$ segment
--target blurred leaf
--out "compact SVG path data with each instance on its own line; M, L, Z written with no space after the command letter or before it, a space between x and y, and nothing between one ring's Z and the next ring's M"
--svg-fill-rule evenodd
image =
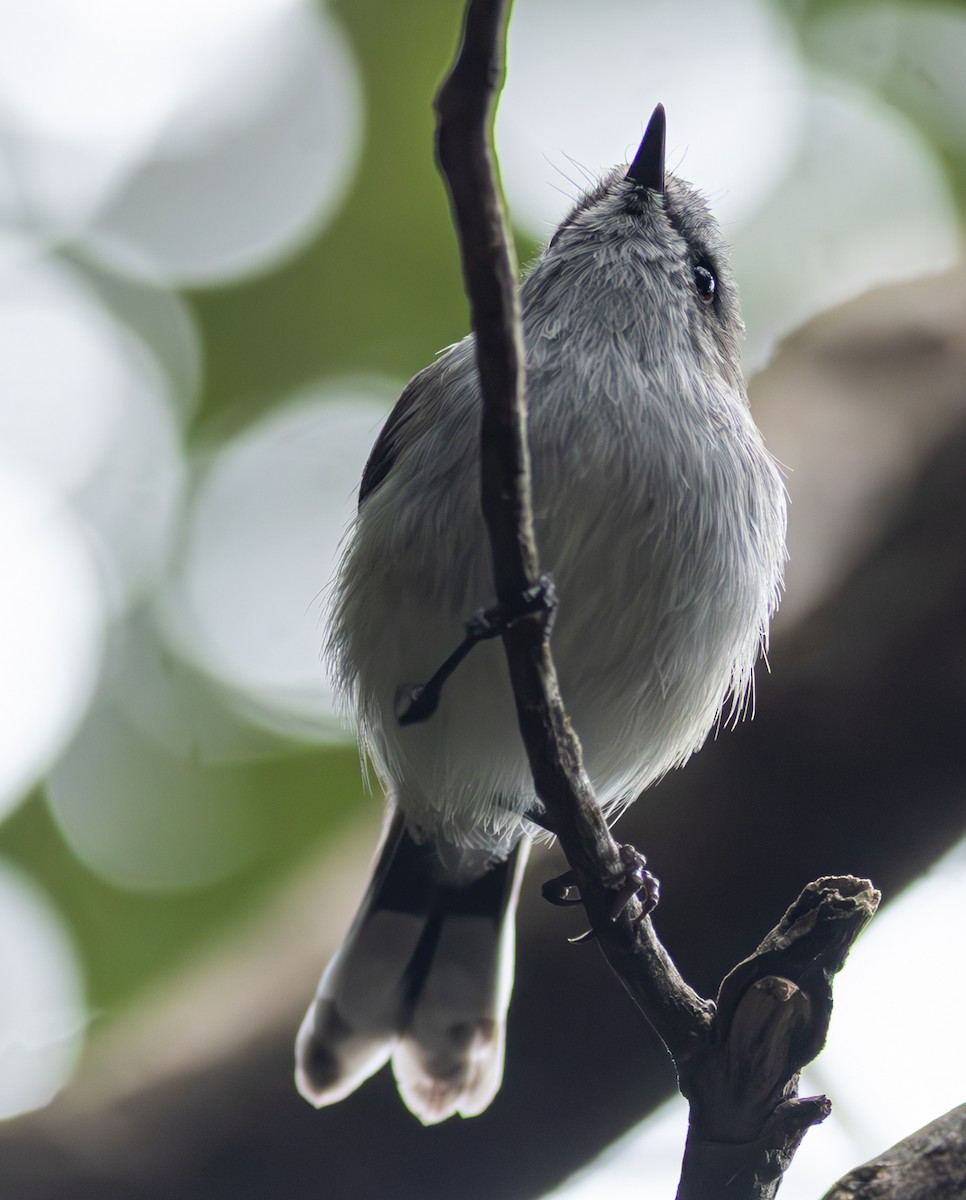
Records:
M953 189L960 212L966 208L966 145L961 116L965 99L962 66L966 45L966 3L899 3L874 0L817 0L803 7L800 17L801 47L806 59L823 72L832 72L867 89L908 118L924 141L934 149ZM863 147L856 146L856 162L861 162Z

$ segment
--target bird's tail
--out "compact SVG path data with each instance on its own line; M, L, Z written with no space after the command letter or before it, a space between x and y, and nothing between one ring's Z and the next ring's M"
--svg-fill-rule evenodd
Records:
M347 937L324 972L316 996L303 1021L296 1042L296 1083L302 1095L318 1108L345 1098L390 1058L402 1100L421 1121L432 1125L458 1112L465 1117L483 1112L498 1091L503 1075L505 1020L513 981L515 908L529 844L525 837L506 860L490 864L478 879L458 884L445 874L433 845L415 842L398 811L388 826L370 886Z

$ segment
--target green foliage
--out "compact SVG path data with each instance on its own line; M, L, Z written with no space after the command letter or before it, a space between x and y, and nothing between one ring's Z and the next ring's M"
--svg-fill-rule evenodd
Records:
M335 835L355 806L376 801L365 797L354 745L309 752L295 746L291 755L254 763L209 768L213 788L229 777L235 802L244 809L257 852L233 875L207 887L177 892L135 892L105 883L78 861L62 837L40 793L36 794L0 827L0 856L17 863L42 885L70 928L87 973L88 1000L93 1013L111 1008L138 992L196 948L257 909L283 877Z

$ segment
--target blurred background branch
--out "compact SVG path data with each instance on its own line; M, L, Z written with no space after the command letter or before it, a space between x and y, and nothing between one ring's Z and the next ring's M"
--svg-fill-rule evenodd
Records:
M870 1162L858 1167L841 1180L824 1196L822 1200L953 1200L966 1192L966 1105L962 1105L930 1123Z

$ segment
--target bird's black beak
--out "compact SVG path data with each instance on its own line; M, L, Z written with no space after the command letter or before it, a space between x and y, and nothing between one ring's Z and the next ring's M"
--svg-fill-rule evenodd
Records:
M665 188L665 111L662 104L658 104L652 114L635 158L627 173L626 178L641 186L664 195Z

